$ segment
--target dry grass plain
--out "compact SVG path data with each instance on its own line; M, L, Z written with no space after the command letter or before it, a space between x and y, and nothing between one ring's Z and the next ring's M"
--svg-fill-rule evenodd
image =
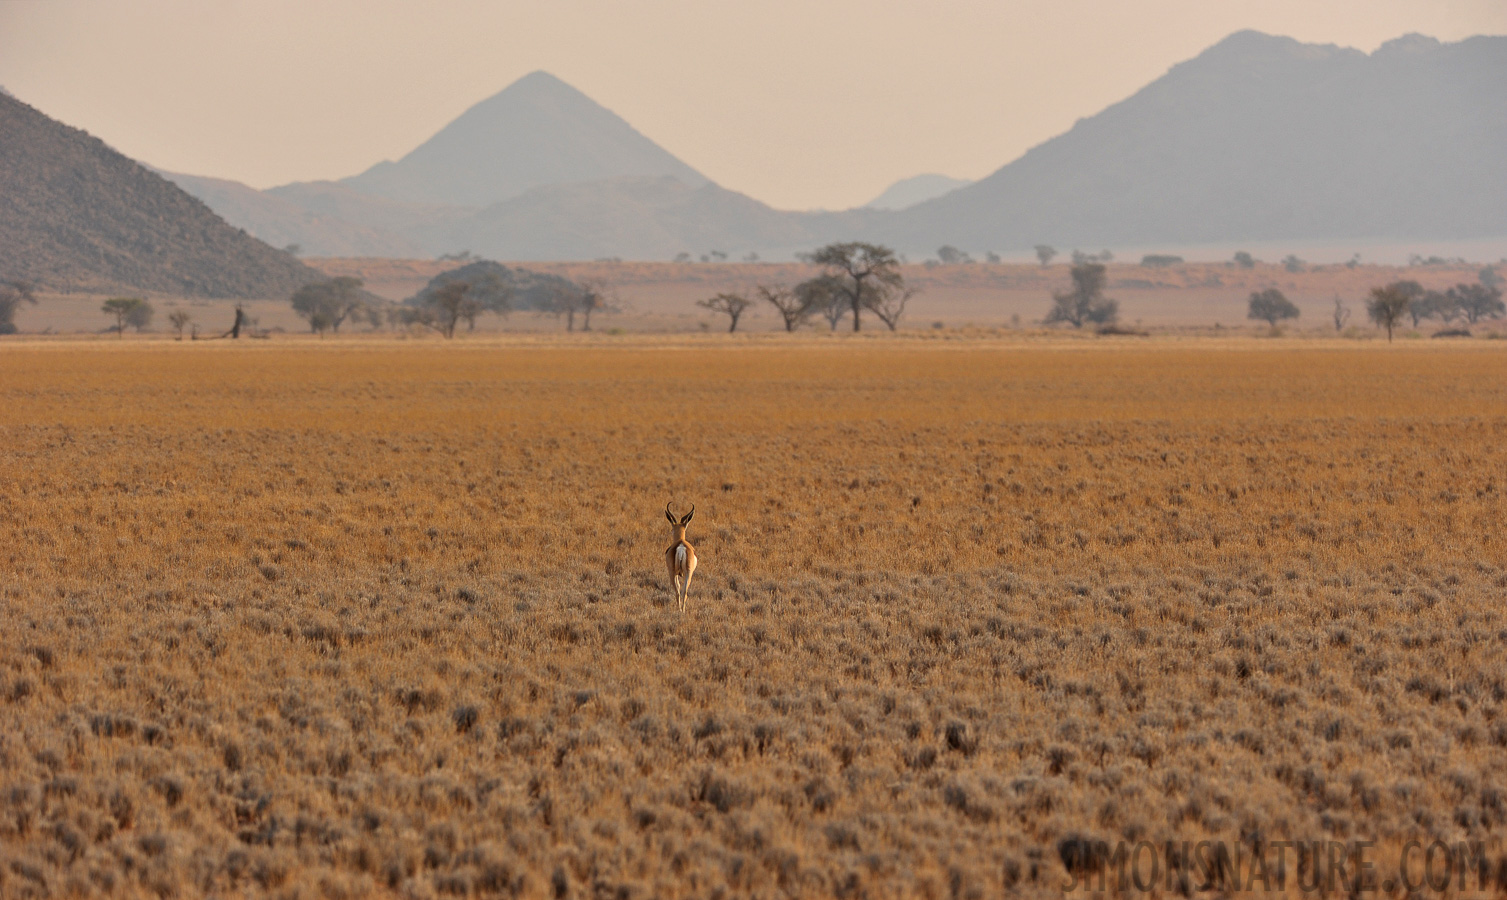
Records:
M1059 892L1064 840L1380 840L1383 857L1409 838L1486 840L1497 879L1507 824L1507 348L1494 341L1451 346L1259 341L1005 342L635 339L570 340L29 343L0 343L0 896L975 897ZM663 567L665 500L698 508L689 533L701 559L686 617L675 614Z

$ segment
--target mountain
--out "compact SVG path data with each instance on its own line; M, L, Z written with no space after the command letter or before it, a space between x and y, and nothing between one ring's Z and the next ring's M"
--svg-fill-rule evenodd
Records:
M161 171L162 176L202 201L222 217L269 244L279 247L298 245L300 253L315 256L350 257L412 257L424 255L424 249L417 241L400 233L404 225L395 231L373 224L380 217L371 213L371 206L389 202L358 196L369 201L355 211L326 201L325 184L343 191L350 190L328 182L307 183L285 196L280 190L260 191L236 181ZM323 206L341 207L339 212L324 211Z
M254 298L286 296L301 284L319 276L296 260L227 224L205 205L168 181L82 131L59 123L8 94L0 94L0 233L0 277L29 279L50 290L148 291L207 297Z
M626 176L596 181L540 187L442 227L436 234L441 245L453 249L465 248L492 258L520 260L561 260L617 257L632 259L668 259L680 252L783 252L809 248L820 234L838 231L849 214L782 213L746 196L709 183L694 188L673 177Z
M342 180L344 184L363 193L394 200L428 202L480 207L515 197L536 187L625 176L672 176L691 188L705 185L707 179L632 128L627 122L554 76L541 71L529 75L474 106L396 163L385 161L358 175Z
M910 249L949 243L972 249L1018 250L1040 242L1086 247L1251 241L1373 238L1452 239L1507 236L1507 37L1477 37L1449 45L1414 34L1387 43L1371 54L1245 31L1236 33L1137 92L974 184L896 214L887 222L876 223L871 236Z
M965 179L958 179L938 174L923 174L897 181L872 201L864 205L864 208L891 210L901 210L945 194L972 183Z

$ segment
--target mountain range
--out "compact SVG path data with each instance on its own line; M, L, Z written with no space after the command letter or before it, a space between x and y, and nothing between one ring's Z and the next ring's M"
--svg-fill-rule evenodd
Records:
M337 182L298 183L260 192L220 181L169 174L236 224L275 243L296 243L313 255L432 255L463 250L501 259L668 258L684 251L779 257L831 240L867 239L922 255L945 243L974 251L1020 251L1040 242L1085 247L1283 240L1458 239L1507 235L1507 37L1477 37L1451 44L1412 34L1365 52L1245 31L1230 36L1137 92L972 184L931 174L901 181L865 207L840 213L783 212L713 183L579 92L546 73L535 72L475 106L408 155Z
M1507 237L1507 39L1479 36L1451 44L1412 34L1365 52L1245 31L1237 33L975 183L927 175L898 183L866 207L842 212L784 212L714 183L584 95L547 73L534 73L476 105L410 153L339 181L301 182L263 190L221 179L149 171L84 134L0 93L0 253L16 275L63 283L83 281L206 295L273 296L310 277L308 268L250 236L316 256L422 257L465 251L496 259L668 259L684 253L779 259L833 240L871 240L922 257L945 243L973 253L1022 251L1040 242L1065 247L1181 246L1233 241L1462 240Z

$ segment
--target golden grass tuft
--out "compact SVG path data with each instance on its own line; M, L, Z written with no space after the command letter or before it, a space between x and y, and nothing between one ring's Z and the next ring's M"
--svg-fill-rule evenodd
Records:
M1507 534L1507 354L1497 349L1153 341L1127 345L888 341L501 341L455 343L6 345L0 369L0 896L978 896L1059 891L1071 840L1198 840L1491 839L1507 829ZM689 535L701 557L687 617L676 615L663 571L664 501L698 504Z

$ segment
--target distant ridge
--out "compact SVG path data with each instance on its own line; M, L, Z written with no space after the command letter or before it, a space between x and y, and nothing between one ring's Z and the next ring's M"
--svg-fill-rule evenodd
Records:
M515 197L533 188L623 176L670 176L692 188L708 183L705 177L636 131L631 125L566 83L545 72L536 71L477 104L397 162L383 162L342 182L359 191L389 199L481 207Z
M402 234L373 225L367 217L353 215L343 218L340 214L316 209L313 197L324 183L314 182L296 198L281 196L276 191L259 191L235 181L161 171L162 176L203 201L222 217L276 248L298 245L302 254L341 257L411 257L424 255L424 249L419 242Z
M878 196L863 207L868 209L901 210L942 195L972 183L968 180L954 178L939 174L929 173L910 177L897 181Z
M204 204L166 180L80 130L61 124L8 94L0 93L0 277L32 279L46 290L143 291L218 298L260 298L285 296L318 274L288 255L225 223Z
M904 211L876 228L874 236L912 249L950 243L966 249L1019 250L1037 243L1090 247L1231 241L1351 239L1355 238L1456 239L1507 236L1507 37L1476 37L1448 45L1417 34L1396 39L1369 53L1242 30L1131 95L978 182Z

